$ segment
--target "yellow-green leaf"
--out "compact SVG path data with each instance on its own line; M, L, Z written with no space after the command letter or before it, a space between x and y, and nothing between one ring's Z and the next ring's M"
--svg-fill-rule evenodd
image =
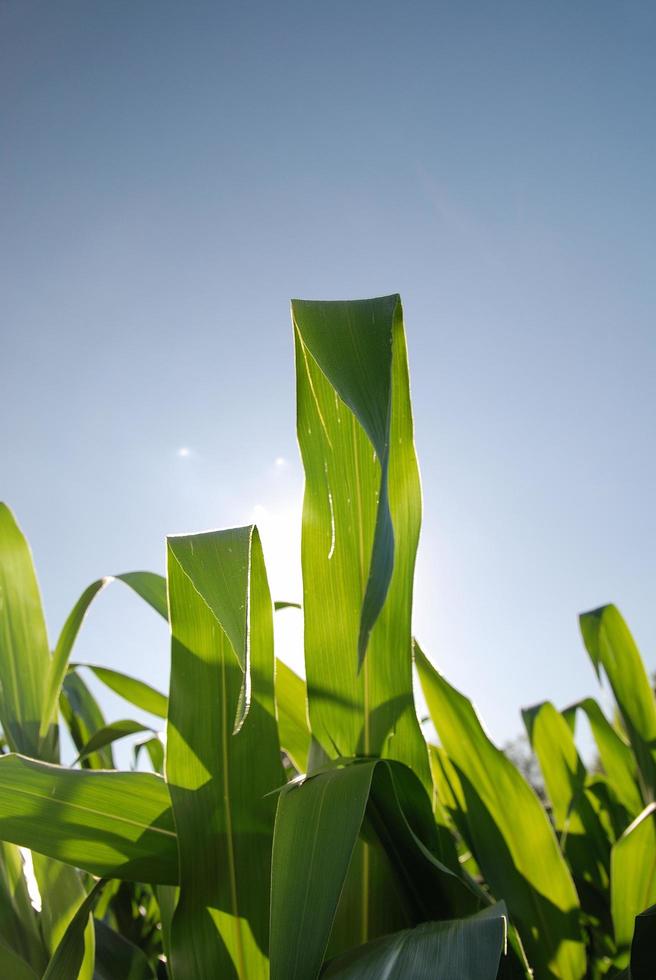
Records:
M273 677L273 613L259 537L254 527L168 538L168 579L172 640L172 655L166 769L178 835L180 862L180 896L171 927L171 958L175 977L235 977L251 980L268 976L269 883L275 800L269 793L284 782L275 716Z

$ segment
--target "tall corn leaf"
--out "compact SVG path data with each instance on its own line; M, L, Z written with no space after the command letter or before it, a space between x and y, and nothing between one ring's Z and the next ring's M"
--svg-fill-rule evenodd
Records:
M602 666L606 673L637 761L644 801L648 803L656 799L656 701L642 659L628 627L615 605L607 605L580 616L580 626L585 645L598 675Z
M322 980L381 980L405 980L409 977L418 980L496 980L502 955L506 952L507 922L505 904L501 902L466 919L424 923L414 928L379 938L330 961L321 975Z
M611 904L615 938L620 956L619 965L628 964L635 917L656 902L656 804L649 804L613 846L611 854Z
M29 546L11 511L4 503L0 503L0 719L10 750L37 757L41 754L53 762L58 755L54 730L49 731L47 744L41 744L40 727L45 704L46 678L51 664L46 627L39 590Z
M635 758L630 747L617 730L611 725L598 704L593 698L587 698L572 705L563 711L564 717L568 720L574 732L575 726L575 715L578 710L583 711L587 716L607 780L616 800L626 811L630 818L637 816L643 808L643 802L636 779L637 773Z
M583 898L585 886L590 884L602 895L608 891L609 881L610 842L600 821L593 799L588 794L586 783L587 771L577 751L572 732L566 720L549 701L522 711L530 743L538 759L552 807L553 820L560 837L560 843L578 886L579 893Z
M470 702L447 683L415 644L415 660L431 717L443 747L456 771L462 791L469 839L476 859L493 894L504 899L520 934L529 961L539 977L558 977L564 980L579 980L585 975L586 963L579 922L579 905L577 893L547 816L533 790L503 753L495 747L485 733Z
M178 883L178 864L176 837L167 786L159 776L148 773L75 770L34 761L21 756L10 755L0 758L0 838L101 876L168 884Z
M172 925L172 967L177 980L192 977L267 977L269 882L275 801L268 793L284 782L275 717L273 682L273 613L259 537L254 527L168 538L168 577L172 643L172 656L166 767L178 835L180 862L180 896Z
M411 610L414 566L421 518L421 497L414 445L405 341L400 300L397 295L355 302L292 302L296 355L298 436L305 472L302 541L306 673L312 733L331 756L380 755L404 761L431 787L427 753L414 710L411 665Z
M280 793L274 841L271 907L271 980L311 980L319 974L340 904L350 899L345 885L360 833L366 834L372 846L376 842L388 859L389 870L384 887L375 888L371 895L361 892L357 896L376 925L373 935L386 931L378 926L384 920L388 931L400 925L413 925L429 918L441 918L477 910L485 901L460 873L455 852L448 856L454 866L448 867L438 858L439 844L429 800L417 778L407 768L395 762L383 760L359 760L330 767L289 785ZM350 915L360 929L360 915Z

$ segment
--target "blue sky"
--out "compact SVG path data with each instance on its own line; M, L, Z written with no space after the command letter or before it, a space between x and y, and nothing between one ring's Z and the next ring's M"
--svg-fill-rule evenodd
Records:
M405 309L425 513L417 582L415 627L424 647L448 677L474 699L492 735L501 742L521 731L520 707L549 697L561 706L597 688L577 630L576 613L611 600L623 609L651 669L656 668L655 331L656 6L629 2L291 3L4 1L0 7L0 332L0 496L13 507L32 544L53 638L82 588L101 574L141 568L163 571L165 533L261 521L274 593L281 599L299 595L296 542L302 479L295 439L290 297L345 298L401 292ZM166 628L118 585L99 599L85 626L76 655L168 684ZM286 653L294 659L299 627L281 623ZM121 718L126 709L107 697L107 714Z

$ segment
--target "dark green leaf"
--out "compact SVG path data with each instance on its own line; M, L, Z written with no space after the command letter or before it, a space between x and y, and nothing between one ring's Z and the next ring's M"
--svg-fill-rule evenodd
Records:
M101 920L95 919L96 955L96 964L94 980L155 980L155 974L143 952L136 946L111 928Z
M507 919L505 905L501 902L469 918L440 922L426 922L412 929L385 936L359 947L329 962L320 976L336 980L409 980L489 980L496 980L500 961L506 945Z
M39 980L38 975L26 961L19 956L3 939L0 939L0 975L8 980Z
M362 908L353 925L361 930L361 914L368 925L364 935L377 935L381 933L378 909L400 900L404 925L478 908L482 901L462 878L452 851L453 870L442 863L436 855L439 843L428 799L419 781L406 767L388 760L356 761L350 764L333 766L287 786L280 794L274 841L271 922L271 980L311 980L319 973L358 837L364 829L368 848L378 841L386 853L394 874L395 892L369 893L370 876L357 874L360 889L357 898Z

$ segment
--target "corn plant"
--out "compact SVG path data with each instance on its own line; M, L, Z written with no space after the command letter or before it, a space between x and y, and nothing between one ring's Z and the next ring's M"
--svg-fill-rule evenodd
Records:
M166 577L139 571L116 576L170 623L171 669L168 698L147 684L101 665L85 665L132 706L163 719L166 739L131 717L107 724L71 656L84 615L109 579L99 579L82 594L51 653L29 548L8 507L0 507L0 718L6 749L0 760L0 964L9 977L118 980L222 978L288 980L331 978L563 978L623 976L636 980L656 974L656 826L654 817L656 708L637 649L614 606L582 616L583 637L595 667L608 675L619 710L611 723L592 699L561 712L546 703L523 714L549 796L548 810L506 756L489 741L470 702L446 682L411 637L411 605L421 509L402 311L398 295L350 303L293 301L298 437L305 473L302 539L305 680L274 657L272 601L256 526L168 537ZM575 719L582 710L593 727L603 773L587 773L575 746ZM439 744L426 741L413 702L413 663L422 684ZM127 735L140 735L133 771L116 771L111 745ZM71 734L78 756L70 767L59 764L59 718ZM19 847L31 851L42 906L35 912ZM146 758L153 772L136 768Z

